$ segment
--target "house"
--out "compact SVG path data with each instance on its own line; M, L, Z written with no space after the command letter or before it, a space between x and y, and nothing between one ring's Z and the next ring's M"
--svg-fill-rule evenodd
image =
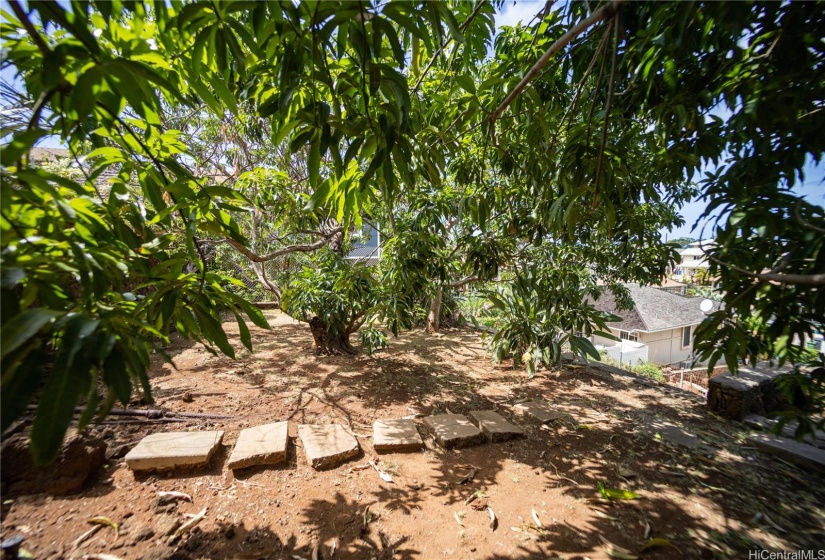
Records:
M620 342L597 336L592 337L592 342L621 362L633 365L641 361L662 365L676 365L693 360L693 345L695 328L706 317L700 306L704 298L688 298L653 287L643 287L630 283L627 287L634 305L631 310L618 310L612 293L606 291L599 300L592 302L596 308L622 317L624 321L607 324L611 333L619 338ZM718 308L718 302L712 302L714 308Z
M360 230L351 234L352 242L351 250L344 258L359 264L372 265L376 265L380 259L381 253L380 232L370 225L364 224Z
M711 240L704 240L691 243L689 247L680 252L681 259L679 264L674 269L675 276L681 280L686 281L692 281L702 270L706 273L709 268L709 263L706 256L706 249L712 247L715 243Z

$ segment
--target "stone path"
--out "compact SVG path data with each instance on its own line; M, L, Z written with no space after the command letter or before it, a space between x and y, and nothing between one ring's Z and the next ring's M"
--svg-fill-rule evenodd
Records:
M288 442L288 422L284 421L249 428L242 430L228 461L227 468L236 469L264 465L277 465L285 461Z
M493 442L503 441L523 436L525 431L512 424L495 412L487 410L481 411L471 411L469 414L476 424L489 440Z
M301 424L298 429L298 434L302 442L308 463L317 470L333 468L343 462L358 455L360 451L360 446L356 438L341 425L336 424L326 425L311 425Z
M153 434L145 438L125 456L127 465L136 471L206 466L222 441L223 431L209 432L173 432ZM496 442L523 436L525 432L494 411L478 410L469 413L477 427L463 415L455 414L433 415L422 420L432 429L438 442L445 448L469 447L489 441ZM285 462L289 441L287 420L248 428L242 430L227 462L228 468L232 470L264 465L277 465ZM319 470L332 468L360 454L360 445L355 436L342 425L299 425L298 431L308 462L314 468ZM423 440L413 419L378 419L373 426L373 447L376 453L411 452L423 451ZM525 410L541 419L562 417L560 413L546 409L546 404L526 403Z
M761 450L778 456L789 461L805 467L825 470L825 450L789 439L772 435L759 433L749 435L746 439L746 443Z
M562 418L564 414L553 409L548 404L536 401L530 401L517 404L512 407L515 412L529 417L543 424Z
M445 448L456 448L467 447L480 444L484 442L485 438L484 434L465 417L458 414L443 414L425 417L424 422L434 431L437 442Z
M207 465L222 439L224 431L209 431L207 432L169 432L152 434L147 436L125 456L126 463L133 471L170 469L184 467L199 467Z
M419 433L413 420L409 419L387 419L383 420L375 420L373 427L373 447L377 453L408 452L421 451L423 447L423 441Z

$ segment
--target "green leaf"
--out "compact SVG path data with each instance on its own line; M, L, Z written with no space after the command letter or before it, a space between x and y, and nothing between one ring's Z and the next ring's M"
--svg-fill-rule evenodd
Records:
M0 162L4 166L11 166L25 153L30 150L39 139L47 135L49 132L39 129L32 129L14 135L13 140L8 144L3 146L0 150Z
M0 357L5 357L11 352L19 347L42 329L46 324L53 323L62 313L47 309L39 308L34 308L26 311L18 315L6 323L0 331L0 340L2 340L2 347L0 347Z
M632 491L608 488L604 486L601 482L597 482L597 486L602 496L608 499L621 499L626 500L641 499L640 495Z
M476 95L476 87L474 82L472 78L465 74L457 75L455 78L456 83L463 89L472 95Z

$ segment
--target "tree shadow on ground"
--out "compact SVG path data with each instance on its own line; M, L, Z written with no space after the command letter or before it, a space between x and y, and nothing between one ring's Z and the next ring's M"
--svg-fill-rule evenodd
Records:
M474 333L458 331L443 337L401 336L388 352L372 356L313 358L311 336L304 325L279 325L275 333L253 332L260 340L257 353L240 357L253 363L262 396L290 398L283 417L297 423L339 421L362 433L374 420L412 413L452 412L465 415L472 410L495 410L527 431L524 439L455 451L442 449L428 438L427 453L389 458L402 466L394 488L381 485L353 497L330 486L328 496L297 498L292 506L304 529L301 533L277 535L261 525L251 524L243 538L263 530L262 542L279 543L279 551L308 558L317 544L326 558L334 540L340 558L437 558L449 551L462 558L534 558L562 552L567 558L604 557L606 547L616 545L637 554L650 538L665 538L687 557L736 556L758 546L807 548L825 541L825 534L818 512L825 501L825 479L744 448L741 426L712 419L695 397L633 377L574 363L528 380L522 372L507 368L491 369ZM512 414L511 404L525 398L546 400L565 416L544 428ZM646 427L663 418L699 436L700 447L691 449L669 444ZM228 539L219 531L207 539L228 555L238 551L238 536ZM639 493L639 500L605 499L598 490L598 485ZM488 511L471 509L483 501L497 514L498 528L490 529ZM662 558L673 554L673 547L646 550L645 557ZM307 469L300 451L288 459L289 468ZM480 543L496 552L478 556L471 549ZM469 467L478 467L474 480L460 485ZM360 439L366 455L373 454L367 439ZM329 484L329 478L319 477L319 484ZM809 483L803 492L798 479ZM439 534L429 538L428 527Z

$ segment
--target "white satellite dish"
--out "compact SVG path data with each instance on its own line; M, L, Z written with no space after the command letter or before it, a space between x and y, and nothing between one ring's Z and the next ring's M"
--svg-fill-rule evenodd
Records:
M709 299L704 299L700 304L700 309L703 313L707 314L712 311L713 307L713 301Z

